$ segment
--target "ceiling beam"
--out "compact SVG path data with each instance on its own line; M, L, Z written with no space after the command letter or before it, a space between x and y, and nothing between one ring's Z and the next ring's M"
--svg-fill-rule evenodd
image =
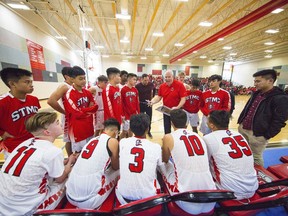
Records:
M118 20L117 19L114 21L117 35L117 40L119 49L121 49L120 42L120 36L119 29ZM112 10L115 18L116 16L116 4L112 4L111 7L112 5Z
M72 5L69 0L64 0L67 5L72 13L73 15L77 15L77 13L73 6Z
M131 40L130 45L130 50L132 50L132 46L134 35L134 31L136 19L137 10L138 4L138 0L134 0L133 3L134 3L133 10L132 18L131 33L131 37L130 42Z
M202 3L192 14L175 32L166 42L159 50L160 53L164 48L164 47L168 45L175 36L190 22L196 15L196 14L200 12L201 10L210 0L204 0Z
M142 49L147 38L149 32L153 23L159 8L162 1L163 0L158 0L156 5L152 16L148 25L145 35L140 48L139 51L138 55L139 55Z
M174 19L178 13L181 8L184 4L185 3L181 2L174 11L173 13L166 24L162 30L163 33L165 33L165 32L170 25L171 23ZM154 42L152 46L153 47L156 45L159 39L158 37Z
M274 10L287 4L288 0L271 0L271 1L250 13L246 16L242 18L215 34L196 45L175 57L169 60L171 61L168 62L172 63L176 61L180 58L182 58L190 54L194 51L198 50L218 40L219 38L224 37L231 34L236 31L246 26L259 19L268 14Z

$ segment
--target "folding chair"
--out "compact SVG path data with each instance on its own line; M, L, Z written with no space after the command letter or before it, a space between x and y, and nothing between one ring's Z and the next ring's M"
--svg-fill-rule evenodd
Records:
M170 198L170 202L167 203L169 213L174 216L180 216L178 215L185 216L192 216L193 214L188 213L180 208L175 202L176 201L182 201L194 203L206 203L217 202L227 200L235 199L234 193L230 191L224 190L195 190L193 191L189 191L176 194L172 195ZM212 215L214 212L214 208L212 211L205 213L198 214L198 216Z
M140 216L153 216L160 215L162 212L162 204L166 203L169 199L169 195L167 194L163 194L163 193L154 196L139 200L130 202L122 206L116 198L116 206L113 211L114 215L121 215Z

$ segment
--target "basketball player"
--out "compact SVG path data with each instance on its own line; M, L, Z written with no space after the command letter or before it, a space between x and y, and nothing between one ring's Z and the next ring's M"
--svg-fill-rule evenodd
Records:
M229 112L222 110L214 110L216 111L211 111L208 117L208 125L213 132L206 135L203 138L207 145L208 153L212 174L216 182L216 186L220 189L233 191L237 199L245 199L253 196L258 187L258 182L256 172L254 168L254 164L252 152L245 138L239 133L228 129L230 116Z
M120 142L120 179L118 182L116 189L116 195L118 200L121 204L125 204L130 201L142 199L158 194L160 190L156 174L156 169L162 162L161 152L161 148L159 144L153 143L146 138L149 129L150 119L147 114L141 113L142 114L132 115L130 119L130 128L135 136L133 137L122 139Z
M104 128L104 111L103 107L102 90L106 88L108 81L107 77L103 75L102 75L98 77L98 81L96 85L91 87L89 90L92 94L97 105L98 105L98 109L94 116L94 128L95 132L94 137L99 136L102 132Z
M103 101L104 113L104 120L106 120L109 118L116 118L121 126L122 120L121 116L122 114L121 96L120 91L118 85L120 82L120 71L118 68L112 67L106 70L107 75L109 82L109 83L103 91L102 97Z
M4 149L4 157L7 158L10 152L11 153L20 143L34 136L25 129L25 122L28 118L37 113L40 108L39 100L35 97L27 94L33 93L32 77L31 79L32 73L31 72L23 69L13 68L6 68L1 71L1 79L10 90L9 92L0 96L0 112L1 116L0 127L0 135L2 139L0 142L0 151Z
M118 142L116 138L120 129L120 124L116 119L110 118L104 122L104 132L99 136L91 140L84 147L72 171L66 184L67 190L67 197L70 203L80 208L91 209L98 208L106 199L116 184L119 177L119 167L119 157Z
M64 78L64 82L58 86L58 88L52 93L48 99L47 103L55 110L63 114L61 117L62 123L62 125L64 128L63 142L65 142L65 148L68 156L72 154L71 143L69 139L68 132L68 125L67 118L65 118L65 113L63 100L65 100L65 95L68 90L73 83L72 83L70 75L72 71L72 67L63 67L62 72L62 74Z
M93 114L97 111L98 107L94 100L92 93L86 89L85 90L86 80L85 73L83 69L75 65L72 69L71 81L74 83L66 93L65 97L64 106L65 110L67 113L69 137L71 141L72 147L72 152L80 152L84 145L92 138L94 134L93 119Z
M125 85L127 82L127 80L128 72L124 70L123 69L120 73L120 76L121 80L118 86L120 90L121 92L121 90Z
M180 72L178 75L179 79L179 81L183 83L183 84L186 89L186 90L190 90L192 88L187 84L185 82L185 73L184 72Z
M27 140L22 143L13 151L5 162L0 173L0 215L31 215L38 210L50 210L55 208L61 200L64 195L64 183L74 164L77 156L72 154L67 161L66 165L63 164L64 158L62 150L53 145L54 140L64 132L57 118L57 114L53 112L40 112L26 120L26 129L35 136Z
M187 116L185 112L179 108L175 110L172 110L170 114L172 126L175 130L173 132L164 136L162 149L163 155L163 162L167 163L161 166L161 171L165 185L171 195L181 192L192 190L207 190L216 189L209 168L207 149L205 143L199 135L186 129L187 127ZM214 208L215 203L193 203L182 201L177 201L176 204L186 212L195 215L203 213L210 213ZM172 160L169 160L171 156Z
M192 128L193 132L198 133L197 126L198 128L199 122L199 117L198 113L202 99L202 93L199 89L200 84L199 80L194 80L196 79L192 80L192 87L191 89L186 91L186 101L184 105L183 104L183 109L184 109L187 115L189 121Z
M202 102L200 109L201 110L203 114L202 121L200 127L200 131L205 135L211 132L211 129L208 127L207 122L207 117L211 111L216 110L224 110L229 112L231 108L231 101L229 92L219 87L223 78L219 75L213 75L209 77L208 81L210 89L202 93L203 100L203 104Z
M130 137L133 135L131 131L132 130L129 130L130 121L130 117L134 114L140 114L139 97L138 91L135 87L137 80L137 75L132 73L129 73L127 77L128 82L127 83L121 90L122 108L124 118L123 121L123 126L122 131L120 135L120 139L128 137Z

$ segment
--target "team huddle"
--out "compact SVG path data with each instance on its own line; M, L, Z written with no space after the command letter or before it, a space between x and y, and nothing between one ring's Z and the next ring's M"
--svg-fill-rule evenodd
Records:
M220 88L222 77L216 74L209 78L211 88L203 93L198 90L199 84L195 79L190 86L174 79L171 71L165 72L165 82L160 87L156 96L152 85L147 80L147 75L143 75L141 82L136 85L137 75L114 68L107 68L107 76L99 76L97 84L88 89L85 88L86 84L85 73L82 68L75 66L71 68L63 68L62 72L65 80L49 97L48 104L63 115L59 121L55 112L38 111L40 107L39 101L36 97L29 95L33 90L31 72L22 69L6 68L1 71L1 79L10 88L10 92L0 97L0 112L1 116L0 131L1 136L0 149L4 152L5 162L0 173L0 215L30 215L44 209L54 209L65 195L70 203L80 208L91 209L98 209L114 188L118 202L122 205L130 202L159 194L162 187L166 187L170 195L191 190L205 190L222 189L233 191L237 199L245 199L253 196L258 187L257 175L254 166L258 159L261 163L263 149L253 150L253 144L247 142L253 135L247 135L229 129L230 112L230 93ZM152 136L151 131L152 106L163 99L163 104L171 109L170 115L162 114L165 134L160 144L151 141ZM209 213L213 211L215 203L194 203L178 201L177 206L191 214ZM241 128L253 127L253 115L246 118L246 111L255 113L265 99L261 99L256 108L247 104L239 121ZM54 140L62 134L68 156L65 160L62 150L53 145ZM203 114L200 129L204 136L198 135L199 109ZM255 77L260 76L268 80L271 72L256 73ZM127 80L121 81L120 74L127 76ZM186 129L189 121L193 131ZM287 120L287 108L282 117Z

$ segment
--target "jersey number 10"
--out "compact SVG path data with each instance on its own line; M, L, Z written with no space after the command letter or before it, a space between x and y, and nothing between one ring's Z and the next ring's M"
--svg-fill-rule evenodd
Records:
M205 152L204 151L202 144L200 140L197 136L193 135L187 136L183 135L179 138L184 142L188 155L191 156L200 155L204 155Z

